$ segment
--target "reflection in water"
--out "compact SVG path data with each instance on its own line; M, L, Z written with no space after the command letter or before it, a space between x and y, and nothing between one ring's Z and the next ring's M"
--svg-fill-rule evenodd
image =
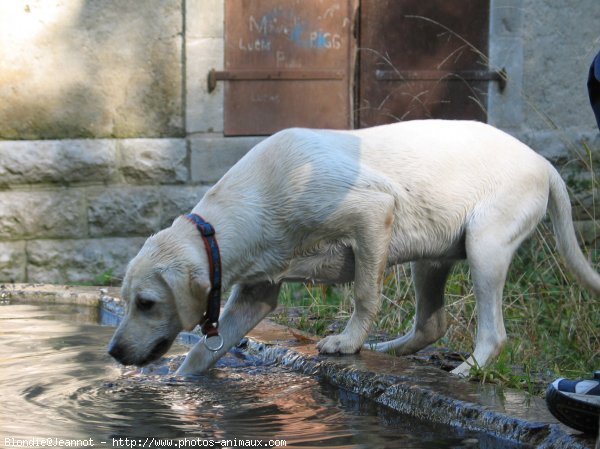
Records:
M188 380L177 378L172 373L181 360L184 347L174 347L166 360L141 370L131 370L118 366L106 353L106 346L113 332L112 328L89 323L97 317L85 308L20 305L0 305L0 395L2 402L0 413L0 444L7 438L54 438L93 439L97 447L113 447L113 438L145 439L151 437L176 440L184 438L220 440L264 440L285 440L287 447L383 448L508 447L486 436L425 423L389 411L357 396L279 367L267 366L238 350L231 351L209 374Z

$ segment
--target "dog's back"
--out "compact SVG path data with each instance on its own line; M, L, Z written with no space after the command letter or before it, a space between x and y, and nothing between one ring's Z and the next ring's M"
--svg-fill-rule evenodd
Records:
M238 201L262 211L265 222L283 221L308 230L325 229L338 206L343 207L349 192L363 189L392 195L395 200L394 234L390 259L398 262L420 257L438 257L453 249L472 217L486 212L491 206L502 209L509 215L525 201L522 213L532 215L530 219L537 220L543 215L548 199L548 162L524 144L509 135L486 124L470 121L423 120L403 122L360 130L343 131L294 128L282 131L266 139L254 148L223 177L215 189L227 191L226 202Z

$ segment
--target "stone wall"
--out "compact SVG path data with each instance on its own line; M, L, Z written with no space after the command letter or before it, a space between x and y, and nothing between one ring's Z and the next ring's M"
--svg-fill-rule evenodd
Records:
M183 29L182 0L105 0L101 1L75 0L58 1L44 0L17 1L7 0L0 3L0 139L44 139L78 137L130 137L185 136L183 111Z
M146 237L170 225L176 216L190 211L214 182L250 148L261 139L255 138L238 138L225 140L208 136L184 139L110 139L23 141L0 141L0 253L0 281L60 283L94 282L107 273L121 278L127 263L138 251Z
M599 231L593 220L597 184L595 180L600 176L600 137L589 101L587 89L587 79L591 62L600 48L600 29L597 24L600 13L600 3L596 0L577 0L566 2L555 0L522 0L523 77L522 121L518 136L555 164L569 184L575 205L574 214L587 241L594 240Z
M94 282L105 273L121 277L128 261L138 250L147 236L169 225L176 216L189 211L216 180L261 138L222 138L222 85L210 96L206 88L206 75L211 68L223 68L223 0L112 0L0 1L0 186L0 282Z
M600 11L600 3L595 0L577 0L566 2L555 0L491 0L490 60L493 67L507 69L508 79L505 91L499 92L496 85L490 87L490 122L531 142L550 158L567 155L564 150L554 147L548 149L548 135L553 133L557 142L577 142L593 140L598 132L589 102L586 84L591 61L600 48L600 33L597 22ZM541 140L536 144L538 133Z
M490 123L516 136L552 162L559 170L571 189L575 220L583 241L594 243L599 232L594 216L598 178L600 174L600 137L589 102L586 84L591 61L600 48L600 33L597 22L600 11L600 3L596 0L575 0L567 2L556 0L491 0L490 43L490 65L497 69L505 69L507 73L506 88L502 91L493 83L489 89L488 119Z

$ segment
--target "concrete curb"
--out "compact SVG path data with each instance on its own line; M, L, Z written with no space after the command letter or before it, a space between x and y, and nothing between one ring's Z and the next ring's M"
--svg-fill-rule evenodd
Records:
M493 385L482 385L455 377L420 360L408 357L395 357L367 350L352 356L322 356L317 353L314 338L266 320L250 332L246 351L266 362L277 364L307 375L314 376L333 385L367 398L396 411L429 421L464 429L483 432L511 442L546 449L592 449L595 443L591 437L586 438L559 423L548 411L543 400L515 390L506 389ZM64 304L69 303L99 307L118 315L122 310L120 302L114 300L119 290L94 287L70 287L41 284L0 284L0 301L20 301ZM186 333L182 337L183 344L193 345L200 337L193 333Z
M291 342L265 343L263 339L250 336L248 347L250 352L269 362L274 362L298 372L316 377L331 384L370 399L396 411L425 420L464 429L483 432L511 442L547 449L579 448L588 449L594 447L594 440L571 434L568 429L554 419L546 410L542 399L530 398L518 391L505 391L492 385L481 385L454 377L436 368L419 365L417 361L408 359L403 363L394 363L394 357L367 351L355 356L344 357L312 355L312 349L305 346L293 347ZM512 401L528 402L527 406L516 415L504 404L490 404L490 397L499 398L509 393Z

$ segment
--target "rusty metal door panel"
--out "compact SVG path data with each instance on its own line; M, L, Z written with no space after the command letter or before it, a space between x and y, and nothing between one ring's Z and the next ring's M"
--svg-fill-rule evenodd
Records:
M358 110L359 126L364 127L404 120L427 118L473 119L486 121L487 89L489 81L503 82L501 74L489 72L487 62L489 26L489 0L362 0L360 16L360 76Z
M225 0L225 71L212 73L209 78L209 89L218 81L225 81L224 128L225 135L267 135L290 126L321 127L344 129L352 126L352 88L351 83L355 58L354 19L358 0Z

